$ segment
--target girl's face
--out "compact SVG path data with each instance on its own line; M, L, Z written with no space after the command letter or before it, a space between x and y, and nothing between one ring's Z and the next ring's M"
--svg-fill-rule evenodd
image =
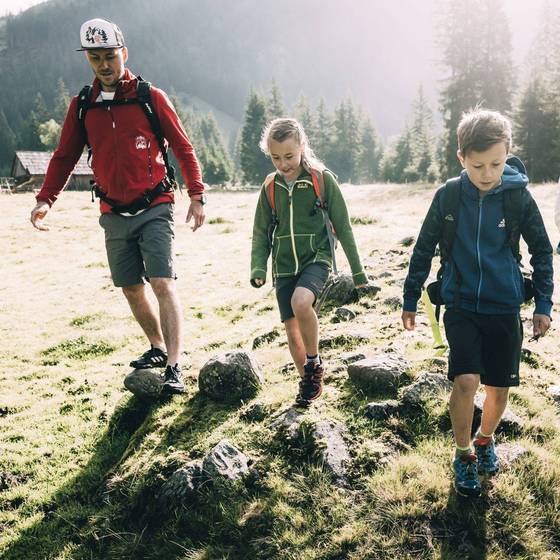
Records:
M304 149L293 137L287 137L284 141L280 142L271 139L269 142L269 151L271 159L275 167L281 174L287 182L295 181L298 177L302 170L302 157Z

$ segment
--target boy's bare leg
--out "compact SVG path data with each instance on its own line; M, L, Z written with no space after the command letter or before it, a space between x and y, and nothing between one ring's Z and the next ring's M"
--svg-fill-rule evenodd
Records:
M471 433L474 410L474 399L479 383L481 377L477 374L463 374L458 376L454 379L452 392L449 401L449 409L455 441L458 448L466 448L470 446L471 442Z
M134 317L143 330L152 346L165 350L165 345L159 317L155 307L148 297L145 284L136 284L131 286L123 287L122 290L128 302Z
M306 354L310 356L316 356L319 352L318 344L319 340L319 330L318 319L313 306L315 299L315 294L309 289L302 287L297 287L294 292L291 299L291 305L298 323Z
M496 429L507 406L508 401L509 387L501 387L485 386L486 398L484 402L480 430L481 433L486 436L491 436Z
M298 321L295 317L285 320L284 323L288 341L288 346L295 365L300 376L303 377L304 373L304 366L306 359L306 353L304 344Z

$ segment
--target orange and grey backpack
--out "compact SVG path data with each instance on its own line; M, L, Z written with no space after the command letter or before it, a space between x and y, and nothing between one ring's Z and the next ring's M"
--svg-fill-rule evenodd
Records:
M315 207L321 211L326 229L331 250L331 255L334 275L338 274L336 263L335 252L337 241L336 232L328 214L328 206L325 195L325 185L323 173L310 167L309 171L311 175L312 182L316 197ZM269 242L272 245L274 231L278 224L275 199L275 185L276 171L268 175L264 182L264 187L271 210L272 216L272 221L268 232Z

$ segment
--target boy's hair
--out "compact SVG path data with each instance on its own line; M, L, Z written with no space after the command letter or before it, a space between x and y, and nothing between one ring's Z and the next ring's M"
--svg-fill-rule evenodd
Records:
M508 154L512 144L512 127L509 119L497 111L485 110L477 107L463 114L458 126L457 131L458 149L463 157L473 151L477 152L481 152L485 151L495 144L501 142L505 144Z
M301 124L295 118L276 118L269 122L263 131L259 145L260 149L268 156L270 156L269 145L270 140L281 142L289 138L293 138L299 145L303 147L302 162L303 166L308 169L312 168L322 172L326 167L315 155L309 144L307 136Z

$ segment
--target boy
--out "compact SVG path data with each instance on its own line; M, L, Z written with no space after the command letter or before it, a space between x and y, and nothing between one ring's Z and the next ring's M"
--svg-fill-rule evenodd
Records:
M444 324L449 345L449 379L454 382L449 404L456 449L453 464L456 492L464 496L479 496L481 489L479 474L492 475L498 471L499 463L495 450L493 434L507 405L509 387L518 386L521 346L523 333L519 312L525 293L523 278L508 233L504 203L514 199L521 205L519 231L529 247L535 292L535 309L533 317L533 336L543 336L550 327L551 297L553 289L552 248L538 208L527 187L528 180L521 160L507 156L512 142L510 121L498 112L476 109L463 115L458 127L458 157L463 169L457 182L459 191L458 210L454 216L444 209L445 186L437 191L423 224L413 253L404 287L402 322L405 329L414 330L416 305L429 272L436 245L441 243L445 221L455 221L455 234L444 263L440 294L445 305ZM471 439L475 394L480 382L485 386L486 395L481 422L472 444ZM519 193L506 193L518 189Z

